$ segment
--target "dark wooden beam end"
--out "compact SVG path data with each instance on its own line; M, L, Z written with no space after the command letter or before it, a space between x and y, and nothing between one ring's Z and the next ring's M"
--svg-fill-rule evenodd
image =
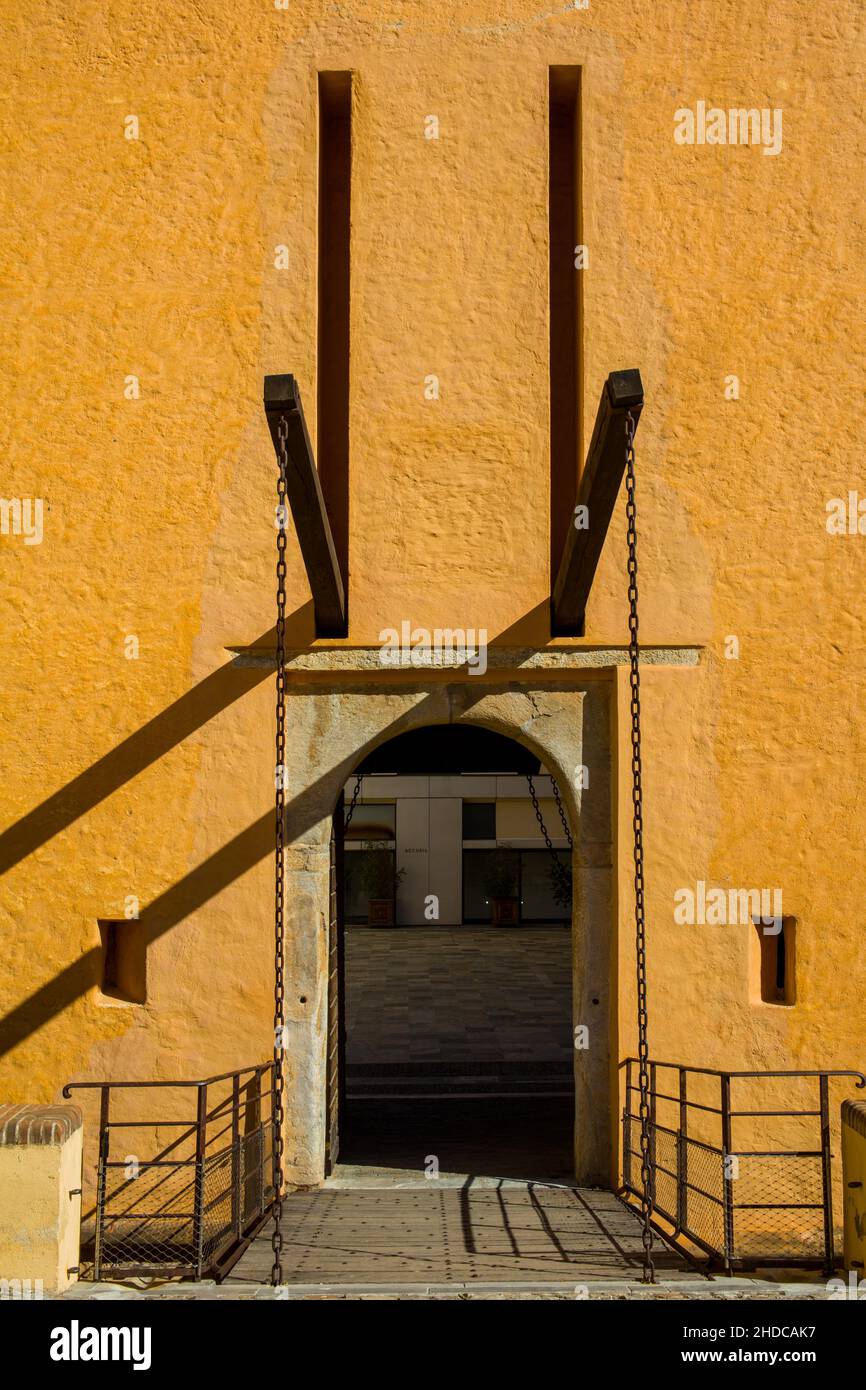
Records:
M644 395L639 370L632 369L610 373L604 385L584 469L581 476L575 508L586 507L589 526L580 530L572 523L567 534L551 600L551 629L554 636L583 635L585 610L625 469L626 417L630 410L637 426L643 405Z
M313 598L317 636L345 637L347 633L347 616L344 578L341 573L296 379L293 375L281 374L264 377L264 408L276 455L279 460L279 429L281 417L286 419L287 495Z

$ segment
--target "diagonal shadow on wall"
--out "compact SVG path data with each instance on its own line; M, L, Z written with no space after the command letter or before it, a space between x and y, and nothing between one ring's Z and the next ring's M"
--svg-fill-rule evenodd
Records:
M231 661L219 668L88 768L0 834L0 875L6 873L19 862L78 819L272 674L269 668L243 667ZM252 646L275 647L275 634L273 628L260 636ZM312 606L311 600L287 619L287 626L303 619Z
M210 702L214 714L273 673L272 667L228 667L221 669L93 766L104 770L98 781L90 783L86 772L30 814L33 818L76 788L77 800L66 803L66 820L40 822L41 844L143 768L143 746L134 743L150 729L149 747L167 751L187 735L179 731L177 708L218 677L193 719L192 707L183 707L188 732L201 726L207 716L198 717ZM146 946L151 944L274 851L274 813L271 809L141 910ZM0 1022L0 1056L5 1054L35 1032L100 981L102 969L102 950L96 946L13 1009ZM301 792L285 809L295 837L304 833L321 819L322 799L347 780L363 756L375 746L423 721L425 704L439 701L438 693L421 701L373 740L353 752ZM468 680L462 687L461 713L483 698L488 688L484 680L473 686ZM243 679L233 683L228 673L232 670ZM218 692L231 697L219 704ZM349 689L351 684L341 679L341 689ZM267 634L254 645L266 645ZM421 679L415 689L427 689ZM58 806L52 816L61 815Z

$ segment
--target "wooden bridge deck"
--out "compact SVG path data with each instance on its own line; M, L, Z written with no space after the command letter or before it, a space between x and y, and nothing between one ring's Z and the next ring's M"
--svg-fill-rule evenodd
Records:
M550 1184L507 1181L445 1185L421 1180L404 1186L332 1186L287 1197L283 1206L284 1280L289 1284L349 1284L549 1281L558 1283L640 1278L642 1258L641 1230L638 1217L610 1192ZM268 1283L272 1260L270 1225L266 1225L226 1277L225 1283ZM695 1276L687 1261L656 1240L656 1266L668 1278Z

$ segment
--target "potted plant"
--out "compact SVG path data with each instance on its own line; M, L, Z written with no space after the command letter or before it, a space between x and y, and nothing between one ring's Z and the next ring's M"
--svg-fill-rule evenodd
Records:
M367 843L358 857L357 880L368 901L368 925L394 925L396 890L405 876L405 869L395 869L393 846L386 841Z
M571 866L559 859L555 861L551 858L548 867L548 871L551 888L551 895L557 906L571 910L573 891Z
M519 920L518 882L519 878L517 854L511 847L501 846L489 853L484 876L484 887L491 905L491 917L494 925L516 925Z

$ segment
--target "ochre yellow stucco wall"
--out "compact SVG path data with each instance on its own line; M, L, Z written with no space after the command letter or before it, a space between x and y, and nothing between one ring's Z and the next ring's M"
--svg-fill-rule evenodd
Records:
M353 126L350 645L375 645L385 625L474 626L526 648L548 644L547 72L551 63L582 66L583 332L581 371L588 433L603 380L611 369L639 366L648 395L638 435L643 641L702 648L698 666L647 670L644 683L653 1052L708 1065L808 1067L863 1065L863 603L866 537L827 535L824 503L861 485L863 224L851 194L864 151L859 112L864 56L859 4L593 0L588 10L530 0L338 5L241 0L233 6L81 4L61 10L6 2L3 89L8 200L3 237L5 495L47 499L42 545L2 535L4 777L3 1002L8 1010L0 1084L5 1099L50 1100L71 1077L201 1075L264 1058L270 1042L272 694L268 668L231 669L229 647L267 646L273 621L273 456L260 404L263 373L294 372L316 437L316 71L354 71ZM700 879L725 886L779 886L798 925L798 1000L792 1009L754 1003L746 929L676 927L672 894ZM131 893L151 916L147 1006L120 1006L98 994L99 917L120 917ZM673 142L674 110L698 102L784 109L784 149L684 147ZM589 607L584 645L622 642L627 628L620 503ZM620 1052L632 1051L627 761L619 759ZM295 537L289 537L292 643L312 637L310 597ZM422 138L426 115L439 116L440 140ZM441 381L439 402L423 398L428 373ZM727 375L740 377L740 400L725 400ZM274 269L276 245L289 247L289 270ZM123 138L127 115L139 117L140 139ZM128 376L140 378L140 399L124 399ZM137 661L123 654L129 634L141 643ZM739 638L739 660L725 659L728 636Z

